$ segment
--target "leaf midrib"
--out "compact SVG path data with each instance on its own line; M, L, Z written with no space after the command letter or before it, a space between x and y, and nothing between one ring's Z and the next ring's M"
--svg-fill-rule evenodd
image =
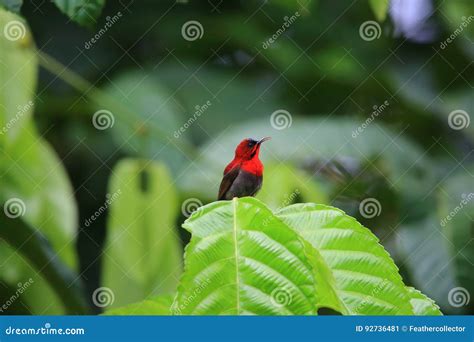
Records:
M239 261L240 257L239 253L237 239L237 198L234 197L233 202L233 232L234 254L235 261L236 283L236 305L237 315L239 315L241 310L240 307L240 294Z

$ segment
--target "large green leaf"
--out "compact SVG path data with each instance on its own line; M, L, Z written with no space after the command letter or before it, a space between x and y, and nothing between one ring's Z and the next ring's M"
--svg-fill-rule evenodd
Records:
M8 145L13 144L18 138L23 128L30 120L33 110L33 104L32 100L36 85L37 59L32 41L32 38L24 20L20 17L12 13L6 11L0 8L0 50L0 78L2 81L2 86L0 90L0 151ZM3 154L0 154L0 163L4 157Z
M35 229L31 227L19 218L8 217L2 210L0 214L0 241L5 242L11 247L12 255L2 258L1 271L2 277L15 276L9 266L17 264L20 257L28 262L29 270L20 269L17 281L22 284L30 279L31 285L23 294L29 306L33 309L33 313L42 314L61 311L61 309L56 307L50 308L51 305L57 305L56 296L62 303L67 313L72 314L82 314L87 313L87 306L78 283L78 277L67 267L63 264L44 237ZM40 307L34 299L35 295L40 296L39 300L44 306ZM2 249L1 253L5 252L3 242L0 246ZM47 287L44 282L47 281Z
M108 315L171 315L171 310L170 310L173 300L173 295L168 295L166 296L161 296L151 299L146 300L141 302L135 303L122 307L114 309L108 310L103 314Z
M412 287L407 287L408 294L410 298L410 302L415 315L425 315L423 316L432 315L442 315L441 311L434 301L419 291Z
M110 206L110 210L107 227L107 241L103 256L103 280L104 286L109 287L115 294L115 307L133 303L158 294L174 292L181 272L181 248L175 227L175 222L179 207L176 190L173 185L171 177L164 165L152 161L127 159L120 162L114 170L109 187L109 196L106 206Z
M319 251L331 270L336 282L337 293L352 314L392 315L399 314L413 314L408 295L397 268L389 255L379 243L377 237L353 218L348 216L342 211L332 207L307 203L309 204L297 204L284 208L277 212L277 216L296 231Z
M235 198L231 201L214 202L196 211L182 226L192 233L192 239L185 251L185 271L181 279L176 299L172 311L178 314L264 314L268 315L315 314L320 307L328 307L342 312L346 310L337 299L333 290L333 280L329 271L325 268L321 258L313 248L288 227L274 216L270 210L254 198Z
M61 11L67 15L71 19L81 25L91 27L95 25L96 21L100 14L105 3L105 0L54 0L54 2Z
M388 11L389 5L389 0L369 0L369 3L375 16L378 21L384 21L386 17Z
M47 238L61 260L70 266L76 266L75 239L75 230L77 222L77 214L72 189L63 166L47 143L37 133L33 126L32 119L34 90L36 86L37 60L30 34L21 18L13 14L0 9L0 28L5 34L0 35L0 77L6 81L0 92L0 152L0 173L2 180L0 188L0 201L5 202L13 199L22 207L23 219ZM8 262L3 263L0 275L6 282L15 284L35 276L38 269L29 265L12 247L2 244L0 248L0 253ZM23 295L34 313L57 314L63 312L63 308L46 283L38 280L32 288ZM50 294L49 299L44 294Z

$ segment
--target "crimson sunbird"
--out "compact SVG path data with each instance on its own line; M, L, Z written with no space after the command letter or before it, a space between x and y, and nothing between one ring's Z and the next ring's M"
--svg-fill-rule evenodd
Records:
M234 159L228 164L224 170L224 176L221 182L218 195L218 200L229 200L235 197L253 196L261 189L263 178L263 165L259 158L260 147L263 142L269 140L271 137L266 137L257 141L250 138L242 140L236 148Z

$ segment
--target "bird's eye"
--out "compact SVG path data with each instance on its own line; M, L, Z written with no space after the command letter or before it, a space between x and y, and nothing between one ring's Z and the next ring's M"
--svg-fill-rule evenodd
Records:
M253 141L249 141L248 143L248 147L253 147L255 144L255 142Z

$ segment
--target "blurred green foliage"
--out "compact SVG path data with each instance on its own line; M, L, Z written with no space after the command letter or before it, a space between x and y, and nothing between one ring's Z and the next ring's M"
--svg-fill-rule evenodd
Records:
M469 0L427 1L428 21L410 25L388 11L388 1L356 1L352 3L325 1L224 2L170 1L86 1L27 2L2 0L0 5L18 14L0 10L0 32L12 21L23 23L25 29L18 40L0 36L0 129L9 128L0 135L0 202L21 198L25 208L19 227L36 230L48 241L42 250L60 264L63 271L47 275L25 255L21 256L2 234L0 244L0 304L11 298L18 284L34 278L34 283L9 309L16 313L53 314L86 311L80 301L64 301L68 289L89 301L90 310L100 312L103 307L92 300L95 289L116 283L113 268L127 268L125 289L114 288L116 307L172 290L177 279L166 279L165 273L179 276L181 251L176 234L186 243L190 237L180 227L187 213L180 213L181 203L192 197L203 203L214 201L224 165L232 158L235 145L245 137L273 136L260 152L267 168L260 199L275 209L294 202L316 202L336 205L373 230L398 264L405 281L435 299L444 313L474 313L474 300L458 307L449 302L450 290L462 286L473 296L474 246L473 201L456 210L473 191L473 164L474 124L456 131L449 126L452 111L462 110L472 117L473 109L474 4ZM360 214L359 203L366 198L376 198L382 207L378 216L367 218ZM197 20L203 27L202 38L191 41L183 38L182 28L189 20ZM289 112L292 126L279 130L271 126L271 114L280 109ZM360 26L367 21L378 21L380 37L369 41L361 38ZM112 113L113 126L98 130L93 123L94 114L101 109ZM89 225L84 224L119 187L124 193ZM276 39L272 38L293 15L296 19ZM378 115L373 112L387 101L388 105ZM131 227L130 233L120 234L124 226ZM454 219L442 221L456 209ZM108 250L114 257L115 263L107 258ZM162 241L157 237L165 234L169 237ZM263 46L271 37L275 42Z

